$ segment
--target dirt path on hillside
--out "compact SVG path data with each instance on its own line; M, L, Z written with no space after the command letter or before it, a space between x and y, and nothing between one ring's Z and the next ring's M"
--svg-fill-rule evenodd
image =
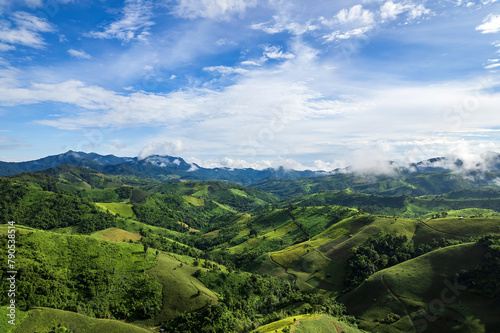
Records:
M338 333L342 333L342 331L336 322L335 322L329 318L324 317L328 320L334 325Z
M435 228L422 221L420 221L422 224L435 231L441 233L455 236L460 237L468 237L470 236L461 235L453 233L442 231Z
M293 329L297 326L303 321L315 320L315 321L319 320L323 318L329 320L335 327L337 331L337 333L342 333L342 331L338 325L338 324L334 322L334 321L329 318L322 316L318 317L320 318L312 319L308 319L300 320L294 323L294 324L292 327L292 331L293 333Z
M310 239L309 235L308 235L296 221L294 215L289 211L288 210L288 215L291 217L292 221L302 233L306 238L308 242Z
M293 274L288 272L286 268L273 259L272 254L269 254L270 258L272 261L274 263L283 269L286 274L291 275L294 279L294 284L295 286L298 278L297 276Z
M416 328L412 318L410 315L410 312L405 304L402 300L398 295L394 293L387 283L385 279L385 274L382 274L381 281L382 279L382 282L386 288L393 297L397 299L397 300L401 305L402 307L409 317L412 324L416 332Z

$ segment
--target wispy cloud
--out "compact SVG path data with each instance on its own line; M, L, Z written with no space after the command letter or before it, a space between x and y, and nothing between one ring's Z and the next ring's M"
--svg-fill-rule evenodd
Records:
M500 15L489 14L483 21L483 23L475 28L477 31L481 31L482 34L495 33L500 32Z
M147 0L125 0L125 6L122 11L122 17L118 20L110 24L101 31L93 31L85 34L85 36L102 39L118 39L124 42L129 42L134 39L141 41L147 41L150 27L155 24L152 20L153 12L153 7L151 2Z
M54 32L56 31L55 27L44 19L25 12L15 12L10 17L11 21L3 20L0 21L0 41L10 44L17 44L34 48L43 48L46 44L40 33L45 32ZM11 27L13 22L17 27Z
M90 59L92 58L89 54L82 50L69 49L68 52L71 56L82 59Z
M287 17L278 15L273 17L273 22L268 22L252 24L251 28L255 30L260 30L269 34L275 34L287 31L293 35L299 36L319 29L319 27L311 20L307 22L303 23L294 22L290 21Z
M287 52L283 52L283 51L280 46L265 45L263 49L263 56L269 59L291 59L295 57L295 55Z
M243 14L247 8L255 7L257 0L183 0L179 0L177 4L174 8L173 13L179 17L192 19L199 18L206 18L216 20L226 20L234 15Z
M0 43L0 51L5 51L3 52L13 50L16 48L12 45L9 45L4 43Z
M248 70L241 68L236 67L220 66L209 66L211 67L207 67L203 68L204 71L215 72L217 72L224 75L235 74L244 74L249 72Z

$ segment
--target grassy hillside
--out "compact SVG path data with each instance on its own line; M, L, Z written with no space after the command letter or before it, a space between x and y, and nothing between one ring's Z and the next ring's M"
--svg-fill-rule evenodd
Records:
M376 273L360 286L341 298L348 308L350 312L360 318L361 327L374 332L416 332L424 329L428 332L491 332L499 329L498 322L493 314L500 311L498 304L494 305L493 301L470 292L463 282L455 279L461 271L466 271L483 261L486 251L483 245L473 243L469 243L440 249Z
M158 257L158 265L148 271L149 274L157 278L158 282L162 284L163 302L162 310L155 318L154 325L157 325L175 317L181 313L194 311L203 307L208 303L216 303L218 299L216 295L210 290L205 287L199 280L191 275L201 267L195 266L193 259L177 256L173 256L162 253ZM204 267L200 269L206 270Z
M16 265L20 271L16 286L19 293L15 303L22 309L34 306L51 307L103 318L137 319L153 317L161 310L161 286L155 279L143 272L156 265L156 260L152 252L145 256L142 246L136 244L109 242L86 236L62 235L44 231L34 231L27 233L17 233L16 239L17 253ZM2 293L0 303L5 304L8 296ZM2 247L6 248L6 238L1 238ZM7 281L2 281L2 288L6 288ZM3 258L4 266L8 265Z
M282 250L263 255L247 266L247 270L294 280L297 286L303 290L325 292L338 294L344 289L346 276L345 265L348 258L352 255L354 250L369 239L381 233L386 233L397 236L403 236L410 240L417 246L422 247L427 244L436 248L442 246L440 242L443 238L452 241L460 242L484 235L500 235L500 218L467 218L461 219L454 217L430 220L425 222L416 220L365 215L345 219L331 226L323 232L304 242L293 245Z
M93 233L91 236L104 240L108 241L121 242L128 242L130 241L135 242L139 241L142 237L139 233L132 233L121 229L113 228L109 228L104 230Z
M353 323L355 319L345 316L345 308L334 300L340 298L359 319L362 327L373 332L410 332L419 330L423 315L435 299L440 299L445 279L452 281L457 276L466 281L467 289L431 321L426 318L429 332L497 332L498 296L498 253L483 242L483 235L500 236L500 190L492 182L496 174L479 177L449 172L398 172L390 176L343 174L288 180L269 179L252 188L215 181L179 181L175 175L165 175L166 183L133 175L108 175L83 167L61 166L44 172L0 178L0 215L3 222L16 220L19 274L20 309L36 308L23 313L27 333L39 324L39 330L50 332L56 324L83 323L98 332L121 322L101 321L94 318L121 319L142 328L163 327L170 332L212 332L287 331L288 325L293 332L359 332L356 328L343 322ZM136 329L131 325L118 328L123 331ZM5 237L0 240L1 248L7 246ZM0 227L0 232L7 233L7 227ZM3 294L0 303L7 301Z
M115 320L91 318L87 316L72 312L47 308L37 308L28 311L27 318L11 332L14 333L20 333L35 332L40 333L63 332L94 333L144 333L152 331Z
M286 270L288 274L293 276L300 288L306 290L320 290L337 293L343 290L344 264L352 249L365 241L370 237L382 231L392 232L398 234L412 236L416 229L418 222L413 220L366 216L354 216L343 220L331 226L323 232L304 242L294 245L283 250L271 253L269 259L265 259L257 265L247 266L254 271L263 272L262 266L269 265L269 260Z
M137 219L136 218L133 212L131 204L117 203L95 203L97 206L102 208L103 210L108 211L114 215L118 215L124 218L135 219Z

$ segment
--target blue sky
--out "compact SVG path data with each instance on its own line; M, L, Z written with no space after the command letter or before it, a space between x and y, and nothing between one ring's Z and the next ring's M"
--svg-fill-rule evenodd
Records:
M437 156L449 155L474 160L489 151L499 151L500 104L500 0L459 1L373 0L348 1L248 0L139 0L114 1L92 0L0 0L0 161L30 160L71 150L140 157L156 154L175 155L206 166L251 167L260 168L282 166L296 168L329 169L350 165L365 167L390 158L404 163Z

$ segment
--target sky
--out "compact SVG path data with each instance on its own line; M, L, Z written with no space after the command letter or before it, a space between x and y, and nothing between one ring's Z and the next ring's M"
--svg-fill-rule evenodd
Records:
M404 0L314 1L290 0L0 0L0 161L26 161L71 150L142 158L154 154L177 156L206 167L259 168L283 166L296 169L329 170L350 165L362 167L390 160L406 163L439 156L454 156L473 159L490 151L500 152L500 0L441 0L436 1Z

